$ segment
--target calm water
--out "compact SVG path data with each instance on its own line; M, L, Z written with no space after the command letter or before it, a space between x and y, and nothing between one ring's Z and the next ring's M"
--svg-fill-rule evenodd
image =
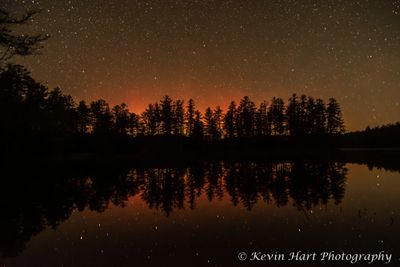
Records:
M0 266L230 266L235 265L286 266L289 262L261 262L239 261L238 252L288 253L293 251L314 252L331 251L351 253L376 253L383 251L393 254L390 266L399 266L400 250L398 243L400 239L400 172L370 169L365 165L337 163L208 163L179 167L73 167L18 169L8 173L1 179ZM365 262L355 266L366 266Z

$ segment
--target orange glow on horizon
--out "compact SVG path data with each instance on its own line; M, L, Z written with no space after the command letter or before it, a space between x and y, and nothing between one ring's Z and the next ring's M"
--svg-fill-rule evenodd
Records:
M115 105L123 103L127 104L129 111L137 114L141 114L147 108L149 104L159 102L166 95L170 96L173 100L183 100L185 108L189 99L194 99L196 109L197 109L203 113L207 107L214 108L218 106L224 111L226 111L231 101L235 101L237 105L244 96L249 96L251 100L258 104L265 100L269 103L272 97L282 97L286 101L289 96L278 95L273 92L280 92L276 89L260 94L257 94L250 92L244 88L233 88L216 86L207 88L186 85L184 86L175 88L170 90L163 88L155 88L152 86L129 86L125 89L120 91L125 92L117 97L109 92L113 92L114 90L107 91L102 94L97 90L89 90L92 92L98 92L86 100L89 102L101 99L103 99L107 101L111 107Z
M113 93L118 89L109 89L103 92L94 89L89 91L97 93L91 95L89 99L85 99L89 102L101 99L107 100L111 108L115 105L123 103L127 104L129 111L139 114L145 111L149 104L159 102L165 95L169 95L174 100L183 100L185 108L189 99L193 99L195 103L195 107L203 114L207 107L213 108L220 106L224 113L226 111L231 101L235 101L237 105L244 96L247 96L258 105L264 100L270 103L273 97L281 97L286 103L294 92L298 95L305 94L317 98L322 98L326 103L331 96L324 96L320 94L310 94L300 90L276 87L263 92L255 93L251 90L244 88L237 88L217 86L205 87L186 84L185 85L173 87L149 86L127 85L124 88L118 87L120 93L117 98ZM362 130L368 125L359 125L360 118L352 115L352 113L347 111L348 107L342 104L342 110L346 128L347 131ZM290 90L292 93L286 94Z

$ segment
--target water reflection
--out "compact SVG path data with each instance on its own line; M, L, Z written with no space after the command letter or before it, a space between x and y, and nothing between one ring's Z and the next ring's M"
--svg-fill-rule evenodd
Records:
M256 163L252 162L230 163L212 162L181 167L143 168L138 167L134 168L121 167L71 168L15 170L7 175L7 179L2 179L0 207L2 211L2 218L0 222L0 250L2 257L15 256L24 249L27 242L47 227L57 228L61 223L69 218L74 210L82 211L87 208L94 211L104 212L110 204L123 207L130 197L138 195L150 208L159 210L168 216L175 210L186 208L195 209L197 201L203 194L209 200L227 198L236 206L241 205L250 211L259 200L279 206L292 205L300 211L312 209L315 205L326 204L331 200L336 204L340 203L344 195L347 170L342 163L329 162L323 163L307 163L303 162L285 163Z

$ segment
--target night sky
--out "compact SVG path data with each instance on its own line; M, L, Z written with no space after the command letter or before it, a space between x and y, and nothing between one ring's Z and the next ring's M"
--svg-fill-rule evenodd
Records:
M17 14L27 9L40 9L41 13L37 14L26 29L30 33L48 33L51 37L44 45L40 55L14 60L27 66L35 78L52 88L58 86L77 100L83 99L89 101L103 98L112 105L124 102L128 104L131 111L142 112L148 103L157 101L165 94L182 99L194 98L199 109L221 105L225 110L230 100L238 100L246 94L256 102L276 96L287 100L293 92L324 98L335 97L341 103L347 130L364 129L366 125L375 126L400 120L400 0L331 1L327 0L279 1L245 0L229 1L171 1L167 0L149 1L116 0L83 1L79 0L64 1L44 0L40 1L2 0L2 6L11 12Z

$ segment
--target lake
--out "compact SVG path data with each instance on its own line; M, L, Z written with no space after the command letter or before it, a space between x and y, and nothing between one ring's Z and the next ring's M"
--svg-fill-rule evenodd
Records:
M400 206L400 174L397 168L378 169L371 166L341 162L317 162L298 161L294 162L215 162L169 165L113 165L101 164L89 166L82 164L72 166L66 164L55 167L10 167L2 174L0 204L2 214L0 222L0 266L241 266L256 265L273 266L285 266L290 263L296 266L321 265L320 258L322 252L353 254L383 253L392 254L389 266L398 266L400 254ZM352 265L350 260L325 260L324 265ZM261 254L268 256L284 255L285 260L259 260ZM360 259L356 266L386 265L383 260L368 264ZM309 257L307 261L300 255L317 253L316 261ZM289 261L290 253L299 253L297 259Z

